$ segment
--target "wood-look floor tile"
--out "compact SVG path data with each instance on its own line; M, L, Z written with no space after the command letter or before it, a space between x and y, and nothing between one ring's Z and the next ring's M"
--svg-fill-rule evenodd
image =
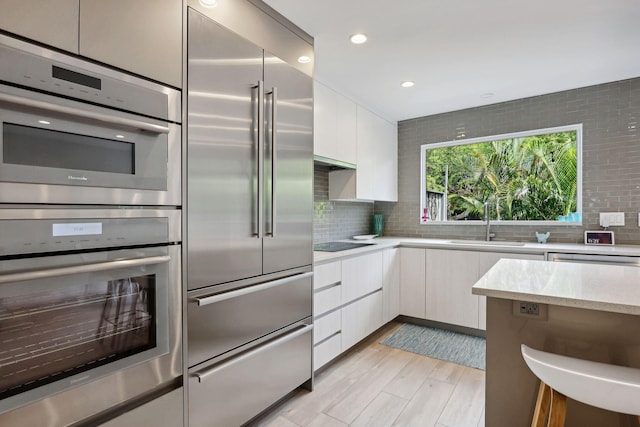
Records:
M309 427L346 427L349 425L346 423L344 423L329 416L324 414L319 414L309 425Z
M429 358L421 355L413 354L410 361L398 374L391 382L384 387L384 391L407 400L411 399L416 392L422 385L426 379L438 363L436 359Z
M398 349L390 349L386 357L379 363L367 372L347 390L341 395L337 397L335 403L324 412L335 418L347 423L351 423L366 407L377 395L402 369L411 359L411 354Z
M483 411L484 406L485 384L485 371L464 367L463 372L451 396L438 421L441 424L451 427L477 427L478 423Z
M380 392L357 418L349 425L352 427L390 427L408 403L406 400L388 393Z
M428 378L403 410L393 425L407 427L431 427L435 426L455 387L455 385L449 383Z
M461 376L463 375L465 367L448 361L438 360L436 365L429 375L430 378L449 383L453 384L457 383Z

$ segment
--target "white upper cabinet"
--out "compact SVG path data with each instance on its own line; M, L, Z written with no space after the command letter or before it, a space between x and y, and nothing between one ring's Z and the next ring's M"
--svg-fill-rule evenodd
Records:
M79 0L1 0L0 5L0 29L73 53L78 53L78 36Z
M352 101L317 81L314 84L314 155L329 159L355 167L357 162L356 139L356 104Z
M357 105L357 170L337 170L329 173L329 198L335 200L397 201L397 124L393 124L362 107Z
M0 29L13 33L44 44L105 63L175 87L181 87L182 75L182 2L174 0L14 0L1 0L0 5Z

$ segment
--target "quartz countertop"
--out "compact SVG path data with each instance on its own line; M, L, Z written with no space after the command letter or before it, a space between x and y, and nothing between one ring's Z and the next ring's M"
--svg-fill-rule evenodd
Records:
M632 266L553 262L511 259L501 259L472 287L473 294L497 298L587 309L627 314L640 315L640 268Z
M416 238L396 237L380 237L368 240L358 240L346 239L341 241L368 243L376 243L365 247L336 252L314 252L314 263L319 264L360 255L371 252L397 247L431 248L438 249L467 250L512 253L538 254L545 255L549 253L565 253L634 256L640 256L640 246L623 245L605 246L596 246L580 244L560 243L553 243L541 244L534 242L526 242L522 244L511 245L507 242L495 241L488 242L471 240L467 241L455 239Z

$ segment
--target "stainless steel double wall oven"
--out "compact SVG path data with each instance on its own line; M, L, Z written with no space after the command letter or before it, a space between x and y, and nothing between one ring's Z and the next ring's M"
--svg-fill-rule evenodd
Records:
M175 397L166 404L182 414L182 393L173 392L182 386L181 260L180 95L178 91L63 54L0 35L0 167L0 425L19 426L93 425L108 421L159 396L171 394Z

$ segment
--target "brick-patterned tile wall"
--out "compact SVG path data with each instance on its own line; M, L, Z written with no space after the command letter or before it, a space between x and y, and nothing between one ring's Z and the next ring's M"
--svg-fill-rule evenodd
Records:
M369 234L371 225L374 207L373 203L357 202L329 201L328 194L328 179L329 167L316 165L314 171L314 243L320 243L348 238L356 235Z
M434 143L458 139L462 133L465 138L471 138L579 123L583 123L583 177L582 198L583 226L495 225L491 228L499 239L535 241L535 231L551 231L549 242L582 242L584 230L598 229L599 212L625 211L625 226L612 228L616 234L616 244L640 244L640 228L637 223L640 205L640 78L636 78L469 109L402 121L398 123L398 175L399 199L397 203L375 203L375 212L384 214L386 221L385 234L412 237L483 238L484 227L480 225L419 225L419 197L420 145L427 143Z

